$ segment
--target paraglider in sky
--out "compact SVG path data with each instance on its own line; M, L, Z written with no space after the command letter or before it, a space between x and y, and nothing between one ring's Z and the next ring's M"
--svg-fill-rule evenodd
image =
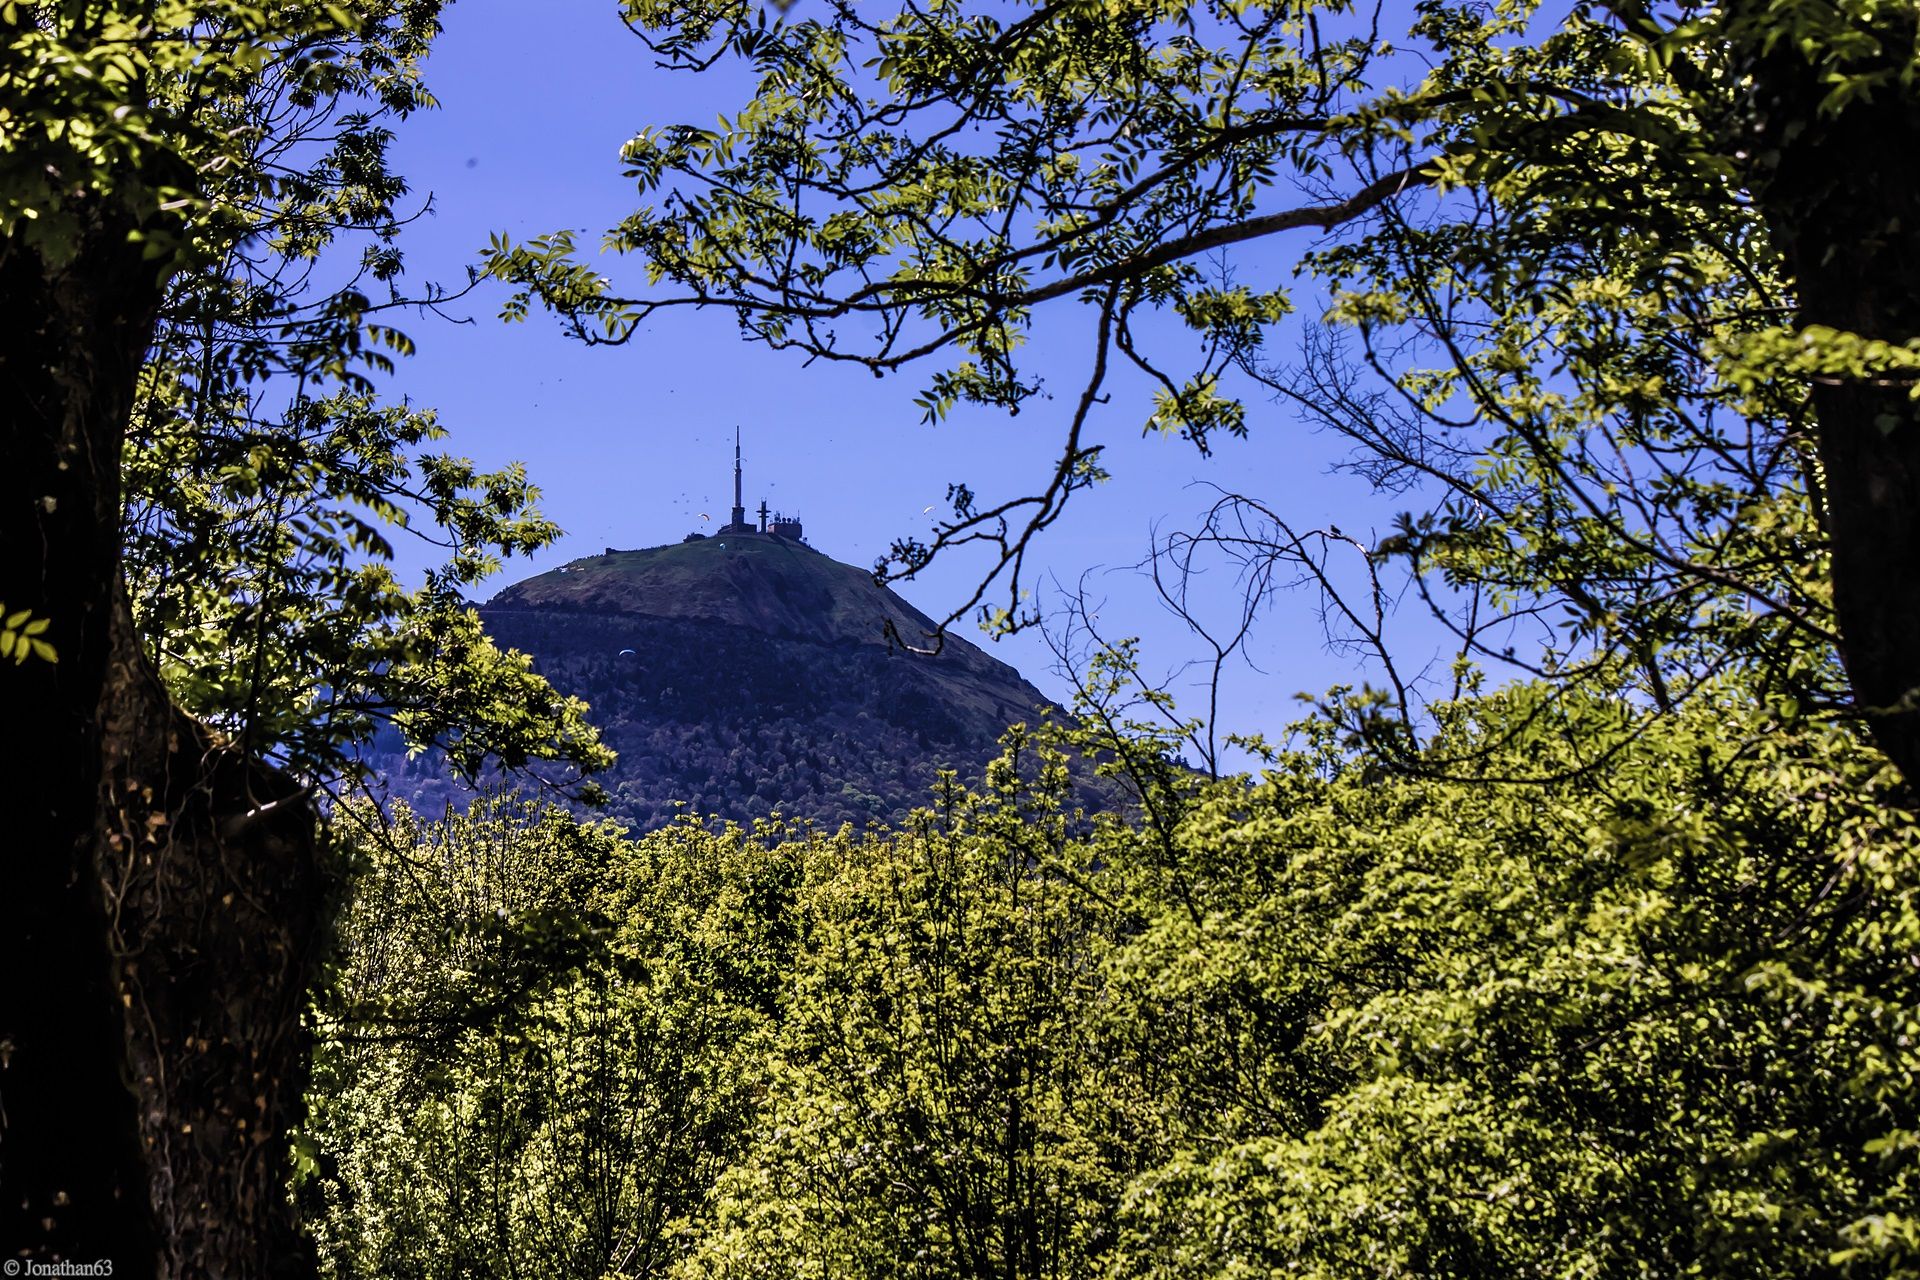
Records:
M631 648L626 648L619 651L619 656L623 657L630 657L637 656L636 650Z

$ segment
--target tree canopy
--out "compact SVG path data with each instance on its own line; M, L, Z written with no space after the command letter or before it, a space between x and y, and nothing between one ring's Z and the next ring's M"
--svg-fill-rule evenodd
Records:
M1018 625L1026 548L1071 494L1101 477L1100 411L1114 369L1131 366L1160 390L1131 420L1194 442L1266 425L1249 400L1273 395L1355 442L1354 468L1409 500L1400 530L1357 554L1402 568L1458 632L1466 659L1560 676L1627 664L1649 702L1670 704L1732 661L1764 665L1787 698L1867 719L1903 771L1920 764L1908 741L1914 555L1913 319L1885 264L1909 261L1911 187L1879 160L1918 120L1909 70L1914 25L1907 7L1823 0L1801 4L1419 4L1406 12L1336 3L1032 3L985 11L960 4L807 6L635 0L626 16L659 64L695 74L725 59L753 69L754 98L715 126L669 123L636 134L624 160L646 202L604 236L604 248L638 260L643 286L578 259L573 234L493 244L491 269L521 286L506 314L552 307L587 341L620 343L662 308L730 308L749 339L888 372L918 367L929 418L963 403L1030 411L1036 383L1022 350L1043 315L1075 314L1093 349L1087 381L1062 414L1059 464L1032 497L982 497L963 484L930 540L902 538L884 567L908 574L944 549L986 543L1001 586L985 616ZM1256 517L1259 536L1214 541L1322 565L1326 540ZM1317 310L1299 353L1275 352L1268 335L1304 298ZM1411 690L1390 690L1402 733L1412 724ZM1168 339L1154 312L1183 320L1191 339Z
M1480 776L1444 781L1383 771L1340 747L1338 726L1318 717L1257 776L1203 781L1136 739L1112 740L1112 764L1150 783L1159 826L1068 813L1059 756L1018 732L977 793L946 785L899 830L710 827L690 818L630 841L499 803L446 823L367 824L355 841L369 869L346 912L343 962L327 995L302 1196L316 1206L327 1274L546 1273L690 1277L1578 1276L1675 1272L1712 1277L1912 1276L1920 1266L1913 1214L1916 991L1913 827L1877 754L1842 726L1783 728L1735 682L1720 682L1641 733L1605 703L1536 684L1445 705L1436 753L1480 760ZM1561 782L1513 784L1502 775L1558 768Z

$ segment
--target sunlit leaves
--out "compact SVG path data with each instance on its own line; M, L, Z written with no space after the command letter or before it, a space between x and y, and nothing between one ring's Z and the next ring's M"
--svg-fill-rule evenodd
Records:
M16 665L23 665L31 658L51 663L57 662L58 656L55 647L41 636L51 627L51 619L34 617L30 610L6 610L4 603L0 601L0 661L10 660Z
M343 119L331 152L312 173L274 172L255 163L259 149L271 142L258 117L248 116L266 85L296 109L359 93L386 110L403 112L428 102L410 64L434 25L430 5L405 14L393 3L260 5L231 0L171 0L154 6L99 6L80 16L52 16L45 6L10 5L0 12L0 38L7 45L0 94L0 230L32 246L52 265L79 248L81 230L102 204L122 207L131 234L145 243L160 275L219 251L206 231L239 216L254 202L313 203L314 174L334 174L333 192L354 191L385 142L366 116ZM346 203L328 212L362 216L376 206ZM384 34L396 39L376 53Z
M1692 1274L1724 1280L1795 1280L1841 1261L1879 1276L1914 1274L1909 1202L1920 1162L1909 1113L1920 987L1904 957L1920 942L1912 823L1892 801L1887 764L1847 728L1774 720L1737 681L1718 686L1645 733L1616 702L1527 685L1446 705L1430 764L1477 760L1472 777L1387 775L1316 717L1255 776L1211 781L1176 766L1120 648L1093 671L1073 740L1141 789L1145 822L1063 813L1058 760L1019 732L973 795L942 779L929 808L895 831L711 828L691 818L631 840L494 804L441 824L371 829L313 1106L325 1150L323 1251L339 1274L404 1271L408 1260L458 1258L476 1270L560 1246L583 1275L620 1274L583 1243L621 1239L675 1280L720 1276L864 1277L998 1274L1112 1277ZM1560 775L1546 784L1501 782L1519 770Z
M944 349L990 374L974 379L949 366L930 400L1018 407L1034 390L1012 353L1021 344L1036 289L1060 294L1060 276L1111 269L1171 236L1191 236L1250 214L1289 174L1322 175L1326 113L1368 57L1364 40L1301 47L1302 26L1288 6L1072 4L984 15L945 5L883 13L845 4L787 16L736 4L629 4L628 17L673 65L699 68L724 55L752 63L759 92L740 112L708 128L687 124L646 129L626 146L629 174L662 200L633 213L608 239L608 247L643 258L651 282L687 291L687 300L736 307L750 337L886 367ZM570 318L583 333L619 340L666 295L627 297L571 259L571 244L551 237L521 247L498 239L489 251L490 270L525 287L508 306L516 317L535 299ZM1193 295L1202 328L1220 327L1227 316L1196 281L1180 279L1155 306ZM880 335L876 348L853 344L835 318L868 316Z

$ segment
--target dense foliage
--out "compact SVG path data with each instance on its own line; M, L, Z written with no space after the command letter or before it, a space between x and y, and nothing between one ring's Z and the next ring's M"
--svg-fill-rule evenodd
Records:
M1070 821L1057 766L1024 783L1016 761L1039 748L1017 733L982 791L950 789L892 833L675 825L630 842L504 802L462 819L368 830L325 1021L306 1180L330 1273L747 1276L1775 1276L1920 1274L1914 1094L1920 991L1914 831L1883 760L1843 728L1780 724L1738 687L1718 687L1638 736L1621 707L1525 686L1443 707L1443 758L1477 757L1475 777L1393 776L1345 752L1330 721L1315 720L1257 776L1211 782L1116 760L1157 787L1165 825ZM1500 782L1523 767L1557 782Z

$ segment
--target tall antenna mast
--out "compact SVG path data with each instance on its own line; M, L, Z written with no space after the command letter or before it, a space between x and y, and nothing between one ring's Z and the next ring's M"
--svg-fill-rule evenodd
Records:
M746 515L742 494L742 474L740 428L736 425L736 442L734 476L735 499L733 504L731 526L736 530L744 530L746 526Z

